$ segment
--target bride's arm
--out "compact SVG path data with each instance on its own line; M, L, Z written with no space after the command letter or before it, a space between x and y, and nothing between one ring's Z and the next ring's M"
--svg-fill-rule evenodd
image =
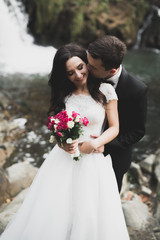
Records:
M107 118L109 126L107 130L102 133L98 138L88 141L86 141L79 145L80 151L84 153L90 153L97 149L105 144L109 143L111 141L118 135L119 131L119 123L117 105L117 100L112 100L107 103L105 108L107 116Z

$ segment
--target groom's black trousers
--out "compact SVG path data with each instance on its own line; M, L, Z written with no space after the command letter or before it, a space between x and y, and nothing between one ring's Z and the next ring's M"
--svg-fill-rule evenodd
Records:
M132 151L130 146L129 148L124 150L122 149L118 149L112 148L114 149L109 149L105 148L104 156L105 155L110 154L112 159L112 163L116 178L118 186L119 192L121 191L123 177L124 175L128 170L131 164L131 157Z

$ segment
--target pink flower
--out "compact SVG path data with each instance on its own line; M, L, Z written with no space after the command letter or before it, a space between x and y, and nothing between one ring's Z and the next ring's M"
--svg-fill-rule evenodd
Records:
M53 128L53 127L52 123L49 123L48 126L48 130L52 130Z
M54 121L54 117L53 116L49 116L48 118L48 122L49 120L50 122Z
M65 117L63 120L64 123L67 123L69 121L68 117Z
M55 121L53 120L51 120L52 125L56 124L55 123Z
M59 131L62 129L61 124L58 124L57 128L55 128Z
M64 110L65 111L61 111L61 114L67 116L67 112Z
M64 118L67 117L67 112L66 111L62 111L59 113L62 120Z
M74 111L73 110L72 117L75 118L76 118L78 114Z
M46 123L47 128L50 122L49 118Z
M68 128L66 124L64 124L66 123L62 124L62 129L65 130Z
M56 132L56 134L58 137L62 137L62 133L60 132Z
M87 118L85 116L82 120L84 125L87 126L89 122Z
M79 122L80 124L84 121L83 120L82 118L79 118Z
M59 113L54 116L55 119L59 119L60 121L61 117L61 113Z

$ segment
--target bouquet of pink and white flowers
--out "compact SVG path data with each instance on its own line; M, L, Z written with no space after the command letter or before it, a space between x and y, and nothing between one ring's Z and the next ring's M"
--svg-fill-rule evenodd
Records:
M87 126L89 122L87 118L86 117L82 118L79 113L77 113L74 111L65 111L65 110L60 112L54 116L49 116L46 124L48 128L51 132L51 134L49 142L53 143L55 141L62 145L65 143L72 144L73 140L77 139L79 138L82 133L83 135L82 125ZM75 160L79 160L80 153L79 152L77 148L77 152L74 154L72 154L73 159Z

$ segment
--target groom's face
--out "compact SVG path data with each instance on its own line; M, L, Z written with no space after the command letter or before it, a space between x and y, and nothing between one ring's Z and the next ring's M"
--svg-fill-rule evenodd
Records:
M103 64L101 59L96 59L91 56L89 52L87 55L88 61L88 66L87 64L88 69L93 77L98 78L106 78L106 79L112 76L110 69L108 72L105 68Z

